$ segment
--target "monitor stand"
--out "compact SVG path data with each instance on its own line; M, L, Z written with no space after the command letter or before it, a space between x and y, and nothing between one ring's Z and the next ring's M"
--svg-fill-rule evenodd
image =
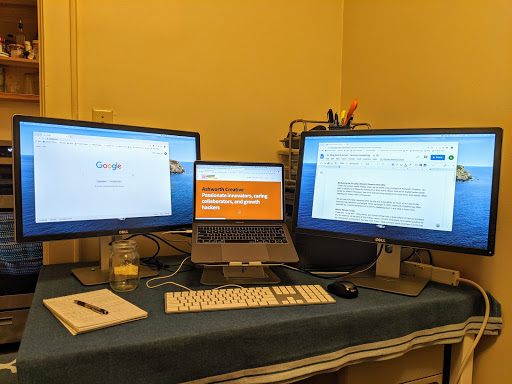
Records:
M100 265L98 266L78 268L72 269L72 272L75 276L82 284L88 286L109 283L109 268L110 250L111 252L110 243L113 241L118 239L112 236L99 237L100 255ZM140 278L150 277L158 275L158 271L155 271L146 266L140 266Z
M359 273L346 278L357 286L367 288L411 296L418 296L430 279L420 277L404 275L400 273L401 255L401 246L389 245L384 245L384 248L376 264L377 269Z
M280 278L267 266L262 265L254 266L243 265L241 266L227 266L205 265L203 271L200 282L205 285L215 285L238 284L243 285L266 284L276 284L280 282Z

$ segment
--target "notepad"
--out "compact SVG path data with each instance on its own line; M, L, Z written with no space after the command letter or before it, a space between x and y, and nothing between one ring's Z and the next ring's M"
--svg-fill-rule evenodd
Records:
M74 335L137 320L142 319L147 317L147 312L129 302L107 289L93 291L43 300L44 304L69 331ZM76 304L74 300L78 300L106 310L109 314L102 314L85 307Z

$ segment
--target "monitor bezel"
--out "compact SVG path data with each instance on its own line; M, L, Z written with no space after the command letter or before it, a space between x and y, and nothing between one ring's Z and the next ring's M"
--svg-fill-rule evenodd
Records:
M125 228L121 230L104 230L85 232L79 232L52 234L36 235L23 235L23 225L22 184L16 180L21 180L20 127L20 123L25 122L29 122L58 125L66 125L80 127L89 127L99 129L119 130L160 134L190 137L195 138L196 152L196 160L200 160L200 135L196 132L145 127L129 125L104 123L68 119L18 115L14 115L12 119L13 155L14 201L15 233L15 238L17 242L49 241L108 236L139 234L165 231L182 228L191 228L192 222L182 224L137 228Z
M299 156L295 190L294 208L292 219L292 231L294 236L304 234L374 243L390 244L414 248L444 251L489 256L493 256L495 249L497 218L499 186L500 176L503 131L501 127L470 127L466 128L414 128L392 129L352 130L308 131L302 132L300 141ZM309 137L327 136L390 135L444 134L465 134L475 134L495 134L495 142L493 172L493 178L491 190L491 197L488 240L486 249L414 241L410 241L385 237L377 238L370 236L320 230L298 227L297 223L303 163L303 156L305 140Z
M284 166L282 163L270 162L246 162L224 161L213 161L199 160L194 163L193 188L194 193L193 204L193 223L219 223L232 222L236 221L237 223L256 222L284 222L285 216L285 206L284 199L285 189ZM231 219L222 220L208 219L196 219L196 200L197 196L196 191L196 171L197 165L221 165L244 166L269 166L281 169L281 214L282 220L269 220L247 219L243 220Z

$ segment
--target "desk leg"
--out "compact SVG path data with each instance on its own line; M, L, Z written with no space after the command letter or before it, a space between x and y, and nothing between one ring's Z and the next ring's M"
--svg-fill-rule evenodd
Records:
M463 359L475 340L475 334L466 334L463 339L461 343L453 345L452 352L452 356L450 374L450 384L455 377L458 371ZM473 362L473 353L472 353L465 366L462 374L458 384L472 384Z

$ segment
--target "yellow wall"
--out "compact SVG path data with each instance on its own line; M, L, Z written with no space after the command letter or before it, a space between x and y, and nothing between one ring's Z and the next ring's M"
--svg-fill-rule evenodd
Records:
M434 252L434 263L461 270L462 277L473 279L494 295L501 304L505 321L512 312L510 276L512 265L507 239L512 230L512 208L508 201L512 188L511 172L512 160L512 108L512 2L503 0L413 0L344 0L343 41L342 104L348 106L355 96L360 100L355 120L368 121L375 128L488 126L501 126L504 130L504 141L496 250L495 257L485 257ZM476 353L474 383L504 383L512 377L512 367L508 361L509 348L512 344L512 335L506 327L498 338L484 338Z
M0 104L0 140L12 140L12 115L14 114L39 115L39 103L31 103L12 101L2 101Z
M340 97L341 55L341 27L342 9L340 0L331 0L318 2L290 0L276 2L270 0L238 1L178 0L172 1L76 0L61 9L52 2L43 2L46 66L45 77L47 96L45 114L49 116L65 116L71 110L71 116L90 121L92 108L113 109L115 123L200 131L202 143L202 158L209 159L277 161L276 151L283 146L277 141L285 137L290 122L297 118L324 119L329 108L338 109ZM70 95L76 95L76 101L70 103ZM67 106L63 109L58 100L62 100ZM61 59L61 52L66 52L68 56ZM73 41L74 23L77 37ZM71 46L65 41L71 35ZM63 81L68 87L59 87Z

